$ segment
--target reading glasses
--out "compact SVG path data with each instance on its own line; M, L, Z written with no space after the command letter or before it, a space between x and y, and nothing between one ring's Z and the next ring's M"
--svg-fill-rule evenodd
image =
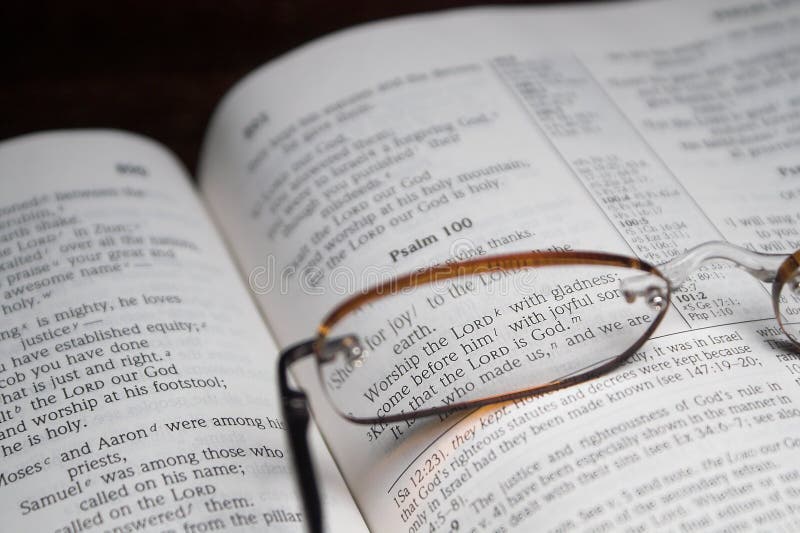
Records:
M800 349L800 250L788 255L758 253L724 242L706 242L657 267L637 259L598 252L535 252L493 256L437 266L392 279L348 299L332 310L318 327L316 338L288 348L280 355L279 376L283 407L309 530L322 531L321 507L306 436L309 413L305 392L290 385L288 371L293 362L313 355L322 387L335 411L349 421L362 424L387 424L549 392L590 380L617 368L649 339L667 312L671 294L706 260L727 260L763 282L771 283L771 297L776 320L795 350Z

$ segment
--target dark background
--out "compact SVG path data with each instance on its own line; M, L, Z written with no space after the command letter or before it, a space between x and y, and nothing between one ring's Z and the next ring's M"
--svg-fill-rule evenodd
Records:
M362 22L404 14L489 3L485 0L335 0L211 1L162 2L123 0L75 2L3 2L0 6L0 41L2 60L0 91L0 140L43 129L86 127L105 127L129 130L153 137L171 148L193 173L206 124L216 103L236 81L261 64L316 37Z

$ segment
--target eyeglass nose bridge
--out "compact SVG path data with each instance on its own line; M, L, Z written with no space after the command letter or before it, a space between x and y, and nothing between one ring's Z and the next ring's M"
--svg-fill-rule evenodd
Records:
M773 283L785 257L783 254L765 254L749 250L724 241L709 241L693 248L665 263L658 265L658 269L669 282L671 289L676 289L681 286L691 273L700 268L704 262L716 259L732 262L735 266L761 281L768 283Z

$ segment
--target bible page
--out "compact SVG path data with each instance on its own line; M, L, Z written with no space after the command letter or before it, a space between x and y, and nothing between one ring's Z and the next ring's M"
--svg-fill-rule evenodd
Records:
M0 209L0 302L0 507L4 531L209 531L230 530L303 531L302 512L295 498L277 400L273 360L276 348L184 170L168 151L146 138L114 131L77 131L36 134L0 143L0 174L4 186ZM328 480L331 495L337 494L335 480ZM351 520L361 519L350 502Z
M211 122L202 159L200 183L281 346L309 337L333 305L377 282L435 264L508 252L592 250L616 253L659 264L703 242L724 240L757 251L789 254L800 248L800 84L800 5L796 2L675 1L563 7L480 9L412 17L347 30L308 45L252 73L226 96ZM533 346L589 342L604 332L580 326L581 314L602 299L621 296L589 279L574 279L515 310L435 330L409 312L375 316L366 343L391 346L398 359L391 373L364 386L347 367L318 375L314 360L298 364L297 378L311 396L315 419L369 526L376 531L500 531L787 530L800 528L799 469L800 361L784 340L773 313L768 286L723 261L705 264L671 298L671 307L653 337L612 373L568 389L471 411L406 421L353 425L335 412L329 398L350 386L361 407L378 419L390 408L440 407L507 371L537 364ZM441 301L417 301L417 309L447 308L471 287L454 287ZM513 320L519 322L528 350L497 337Z

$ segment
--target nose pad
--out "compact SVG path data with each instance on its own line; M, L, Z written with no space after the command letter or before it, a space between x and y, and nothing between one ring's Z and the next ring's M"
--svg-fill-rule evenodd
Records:
M627 303L634 303L638 297L644 297L647 305L656 310L661 311L667 303L667 298L666 294L667 290L666 283L662 278L649 274L643 274L624 279L620 281L621 291Z
M800 271L795 273L793 277L787 282L791 293L796 296L800 296Z
M647 304L652 308L658 311L662 310L666 304L666 295L665 295L662 287L652 287L647 291L646 298Z
M349 334L342 336L326 339L322 351L321 357L324 362L328 362L342 358L356 366L361 366L368 352L363 347L358 336L354 334Z

